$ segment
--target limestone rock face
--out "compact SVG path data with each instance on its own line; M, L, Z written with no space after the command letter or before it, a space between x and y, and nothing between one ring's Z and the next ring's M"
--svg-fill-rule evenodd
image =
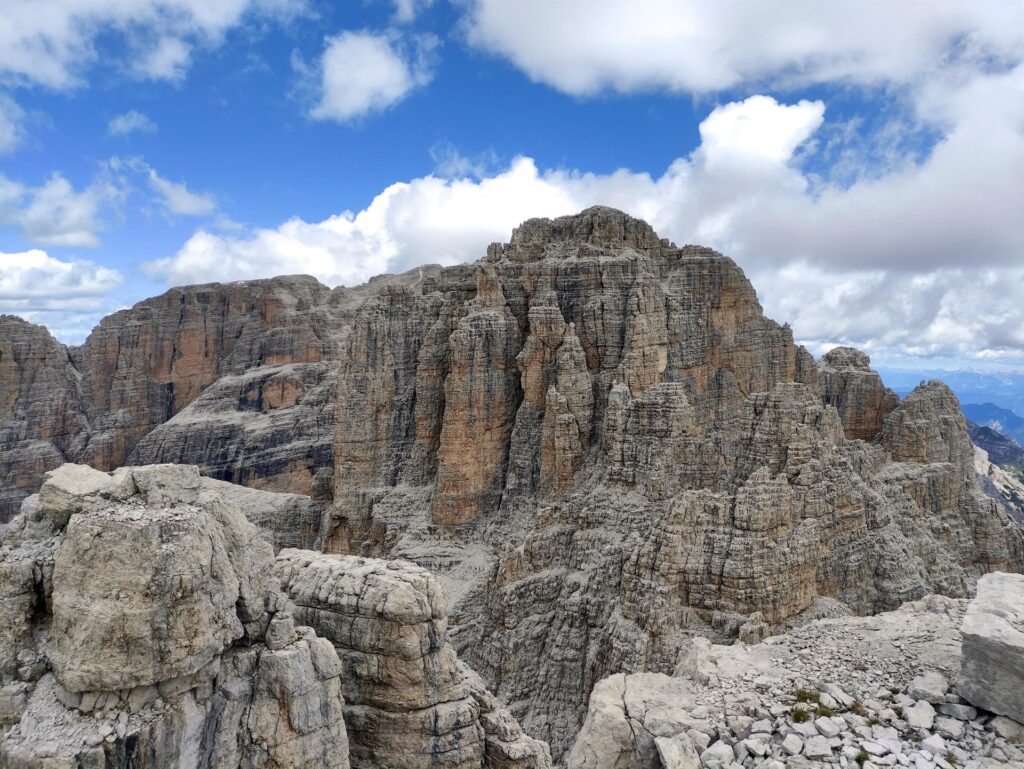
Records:
M943 383L933 380L918 386L885 420L880 439L896 462L905 461L924 463L948 463L965 468L973 465L973 448L966 430L966 423L954 393Z
M233 314L225 318L225 329L238 337L230 351L218 358L217 377L195 391L184 406L176 408L150 427L129 452L127 463L137 465L169 462L200 465L207 476L263 490L308 495L319 501L329 500L333 490L334 436L337 355L359 307L379 292L418 283L438 269L430 265L402 275L376 277L362 286L329 290L305 275L211 287L229 294L253 295L244 302L230 304ZM281 545L308 546L316 536L312 537ZM188 293L211 289L201 286L182 289Z
M670 671L691 637L754 640L815 613L823 598L836 599L860 614L888 610L933 591L966 597L980 573L1024 568L1024 538L977 486L969 440L953 395L939 383L928 383L900 404L857 350L836 349L819 364L793 341L791 330L764 317L751 285L734 262L708 249L669 244L644 223L612 209L593 208L571 217L526 222L476 264L440 269L419 283L390 286L359 307L339 356L334 496L316 545L329 552L407 558L436 571L451 598L452 643L532 735L549 741L556 758L568 750L595 682L615 672Z
M963 652L957 689L971 704L1024 723L1024 674L1020 662L1024 657L1024 577L1017 574L993 573L979 579L976 597L969 605L962 624Z
M205 769L315 766L349 768L340 663L333 647L307 627L296 627L272 573L272 547L245 517L232 494L221 494L222 483L200 478L197 467L173 465L123 468L111 474L67 463L50 473L39 494L26 499L22 512L6 528L0 554L3 623L0 644L0 717L9 727L0 738L0 765L7 767L194 767Z
M311 278L301 276L221 285L211 284L173 290L104 319L72 356L83 377L84 408L92 423L92 434L81 460L102 470L124 465L138 440L189 404L222 375L240 373L257 364L314 363L323 360L330 345L326 315L317 311L325 302L329 291Z
M479 514L496 508L501 500L511 433L521 398L516 358L522 345L518 324L507 305L496 276L490 269L481 269L477 276L477 296L448 338L449 370L445 382L445 410L439 441L437 474L431 512L434 523L450 526L473 522Z
M16 514L24 497L38 489L39 479L48 471L62 464L67 456L75 456L81 449L87 433L87 423L80 411L80 378L69 358L67 349L55 340L45 328L28 323L15 316L0 315L0 523Z
M221 536L201 512L164 510L143 517L129 507L114 507L72 517L55 557L51 663L64 688L74 692L131 688L191 675L210 663L244 632L234 607L239 598L238 576L233 573ZM171 548L164 547L169 538L181 545Z
M429 266L403 276L384 276L363 286L330 290L309 276L287 276L270 279L177 288L104 318L81 347L64 348L45 329L8 316L0 317L0 478L0 523L15 515L23 498L38 490L43 473L69 460L107 471L126 464L195 463L209 476L262 489L330 498L332 488L335 369L338 349L347 334L356 309L369 297L393 285L414 284L438 269Z
M836 408L843 424L846 437L852 439L872 440L878 435L886 417L899 404L899 398L893 391L885 387L880 376L870 368L870 358L861 351L847 347L838 347L825 354L819 364L820 385L824 402Z
M408 562L369 559L284 549L277 557L275 573L295 606L296 618L333 643L340 659L353 766L384 769L444 766L543 769L551 765L547 746L524 735L516 722L485 688L478 676L460 663L446 639L447 603L439 582L427 571Z
M128 464L139 465L170 462L201 465L210 477L265 490L310 495L322 499L329 491L332 461L334 391L329 362L293 363L251 368L241 373L222 376L186 407L140 439L129 455Z
M46 330L5 315L0 321L0 471L5 479L0 497L0 521L12 517L24 497L38 489L42 474L66 461L80 462L106 471L125 464L173 461L203 464L215 475L279 490L310 492L316 471L330 466L331 383L327 381L327 361L334 355L338 327L344 323L329 290L311 278L300 276L222 285L214 284L175 289L105 318L81 347L67 349L55 341ZM258 366L294 367L241 385L240 396L226 386L189 420L180 418L168 437L157 438L132 456L138 441L188 406L209 386L225 375L238 377ZM301 446L281 446L280 436L297 416L300 422L325 424L325 430L304 429ZM240 428L240 419L210 420L209 412L270 416ZM274 412L289 412L275 420Z

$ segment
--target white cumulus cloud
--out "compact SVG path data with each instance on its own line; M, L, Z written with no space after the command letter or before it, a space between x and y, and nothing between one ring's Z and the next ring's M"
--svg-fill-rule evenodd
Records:
M39 249L32 249L28 251L13 253L0 252L0 306L9 309L12 303L25 302L59 306L63 300L102 297L119 285L123 279L122 275L116 270L100 266L90 261L78 260L60 260Z
M24 137L24 126L25 112L14 100L5 94L0 93L0 154L10 153L20 145Z
M209 195L190 191L184 183L173 182L160 176L153 168L149 167L147 174L150 186L160 197L161 203L168 213L190 216L202 216L214 214L217 209L216 201Z
M101 266L89 261L73 259L63 260L51 256L42 250L34 249L28 251L11 253L0 252L0 313L16 314L31 322L45 325L59 338L68 343L80 343L104 311L109 310L109 294L122 284L124 278L119 271Z
M277 16L294 13L302 6L299 0L107 0L7 0L3 5L3 22L0 26L0 74L9 80L58 88L67 88L82 85L86 70L98 58L96 40L103 35L119 35L131 50L131 62L137 74L144 77L178 79L190 63L191 49L197 45L217 45L230 28L240 24L250 15Z
M794 105L781 105L771 96L756 95L745 100L718 107L700 124L701 147L709 166L719 162L762 160L768 163L784 162L791 157L795 149L817 131L824 119L825 106L823 102L804 100Z
M330 285L359 283L378 273L402 271L423 263L451 264L480 258L489 242L507 240L510 230L527 217L565 215L595 204L613 205L649 221L663 235L681 243L704 243L733 256L749 274L770 316L793 324L796 335L818 351L838 342L858 344L878 355L1024 356L1024 277L1020 263L1024 242L1024 198L1024 100L1006 106L1005 94L1024 77L1024 68L950 87L943 102L949 132L921 162L898 163L891 171L845 185L818 178L802 167L801 151L821 130L825 107L820 101L786 104L761 95L715 108L700 126L702 145L655 176L623 169L609 174L541 168L529 157L517 157L507 167L478 179L428 176L388 186L363 211L347 211L317 223L295 218L279 226L226 236L199 230L176 254L148 265L147 271L172 283L241 279L299 272L311 273ZM926 99L917 108L938 120Z
M413 21L420 12L432 6L435 0L393 0L394 12L395 20L401 23L409 23Z
M320 79L318 104L310 111L310 116L316 119L346 122L366 114L383 110L401 101L414 89L427 84L432 76L429 64L430 51L437 42L431 37L419 37L411 47L387 35L364 32L346 31L328 39L316 73Z
M29 240L36 243L57 246L95 246L99 244L99 233L103 227L101 217L103 209L120 197L121 191L108 180L98 179L89 186L79 191L61 174L55 172L40 186L28 186L0 175L0 223L16 227Z
M723 2L716 0L645 0L641 3L617 0L466 0L465 25L470 43L509 60L533 79L572 94L591 94L607 89L625 92L656 88L692 92L712 92L743 85L797 85L844 81L856 84L907 83L953 60L989 61L1018 56L1024 41L1024 4L1002 0L976 0L972 2L891 2L887 0L844 0L768 3L758 0Z
M96 174L86 186L78 188L60 172L54 172L41 184L33 185L9 178L0 173L0 224L15 228L30 242L49 246L72 247L97 247L100 243L100 235L109 225L111 219L122 214L131 202L145 213L157 211L165 216L213 217L218 214L217 202L210 194L194 191L183 182L172 181L161 175L140 157L121 157L115 156L99 164Z

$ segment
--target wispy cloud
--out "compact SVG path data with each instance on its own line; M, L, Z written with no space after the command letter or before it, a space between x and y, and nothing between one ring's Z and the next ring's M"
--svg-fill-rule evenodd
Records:
M108 123L108 134L112 136L125 136L134 133L154 133L157 129L157 124L146 115L133 109L113 117Z

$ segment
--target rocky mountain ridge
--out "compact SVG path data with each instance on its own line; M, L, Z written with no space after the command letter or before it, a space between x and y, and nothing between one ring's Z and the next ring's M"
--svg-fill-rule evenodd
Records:
M31 490L48 463L85 455L107 462L189 461L216 477L301 495L252 515L275 548L298 546L346 557L404 559L431 570L447 597L450 648L470 665L530 737L548 742L556 759L566 754L583 722L591 689L610 674L673 671L697 639L749 642L833 613L874 614L933 593L966 598L983 572L1024 569L1023 533L977 485L975 457L956 398L941 382L926 382L900 402L859 351L840 347L818 362L794 342L791 330L764 317L751 284L732 260L707 248L672 245L640 220L600 206L563 219L529 220L476 264L423 270L331 292L299 278L182 290L131 310L86 341L87 356L21 331L13 354L0 355L0 375L26 395L4 399L3 472L13 480L8 505ZM32 409L71 426L72 446L54 449L57 430L37 434ZM111 412L78 406L97 398L92 370L111 380ZM30 384L35 379L66 395L52 414ZM154 426L156 412L174 415Z
M899 403L856 350L835 350L819 365L793 341L790 330L763 317L750 283L732 261L710 250L667 243L641 222L609 209L591 209L571 218L528 221L475 265L444 269L416 290L398 288L378 295L359 308L340 358L339 390L349 396L336 412L335 491L319 545L324 549L407 558L430 566L453 588L454 643L533 734L550 742L556 756L570 746L593 684L614 671L671 670L692 636L751 640L818 612L818 597L836 598L860 614L892 609L933 591L966 597L978 575L994 569L1021 570L1021 533L977 486L971 445L954 395L938 381L924 384Z
M68 460L107 470L122 466L167 462L199 464L209 476L258 488L323 497L330 495L333 439L334 368L350 315L366 296L391 283L414 282L436 268L425 267L408 276L383 276L361 287L328 289L309 275L177 288L104 318L79 348L62 346L44 329L12 316L0 316L0 504L0 522L14 516L24 498L39 489L43 473Z
M1014 439L989 426L977 424L968 420L967 422L968 432L975 445L986 451L990 459L997 464L1004 467L1024 466L1024 448Z

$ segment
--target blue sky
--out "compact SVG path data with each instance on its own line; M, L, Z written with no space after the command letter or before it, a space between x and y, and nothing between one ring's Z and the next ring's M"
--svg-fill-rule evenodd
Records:
M666 238L711 245L736 258L754 282L769 315L790 324L816 354L837 343L856 344L888 367L1024 368L1024 4L1000 2L752 2L565 0L410 0L331 3L309 0L0 0L0 309L48 325L63 341L79 342L101 315L181 283L310 272L330 285L358 283L379 272L475 259L527 216L564 214L601 202L647 218Z

